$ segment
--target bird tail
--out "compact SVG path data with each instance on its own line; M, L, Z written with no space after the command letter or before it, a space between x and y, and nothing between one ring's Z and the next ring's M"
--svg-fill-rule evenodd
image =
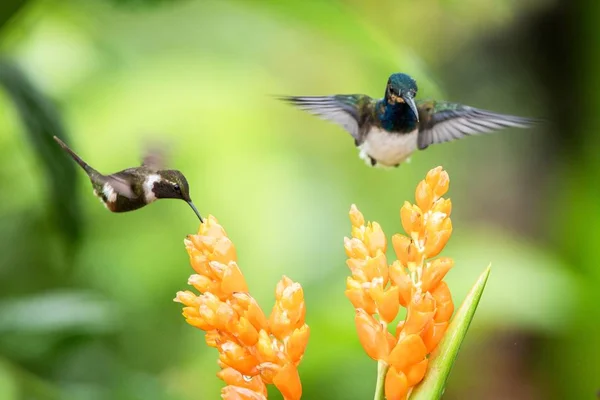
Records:
M71 149L61 140L56 136L53 136L54 140L77 162L88 174L88 175L95 174L99 174L97 171L90 166L84 161Z

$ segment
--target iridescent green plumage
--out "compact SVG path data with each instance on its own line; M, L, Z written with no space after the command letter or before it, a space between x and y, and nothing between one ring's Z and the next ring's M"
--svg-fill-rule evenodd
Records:
M89 177L95 194L104 204L108 210L117 213L137 210L158 199L170 198L183 200L187 202L202 222L202 218L190 198L188 182L183 174L177 170L164 169L162 157L159 150L149 151L144 158L141 166L127 169L108 175L101 174L84 161L71 149L55 135L54 140L79 164Z
M509 127L525 128L531 126L536 120L497 113L450 102L430 100L414 100L418 90L416 82L408 75L399 73L390 75L383 98L375 99L363 94L320 96L290 96L280 98L299 108L341 125L353 136L356 145L361 151L361 158L368 160L371 165L397 166L417 150L422 150L433 144L442 143L471 135L490 132Z

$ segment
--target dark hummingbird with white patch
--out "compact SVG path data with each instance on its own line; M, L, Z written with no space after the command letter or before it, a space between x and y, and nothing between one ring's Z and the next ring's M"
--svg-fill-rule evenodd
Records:
M527 128L533 125L537 120L502 114L455 103L431 100L415 100L418 88L415 80L407 74L395 73L389 77L383 98L375 99L363 94L319 96L285 96L280 98L306 111L343 126L353 137L355 145L360 151L360 157L371 166L397 167L417 150L424 150L430 145L451 141L472 135L491 132L510 127Z
M136 210L159 199L180 199L188 203L202 223L202 218L192 201L189 194L189 185L184 175L179 170L164 169L162 153L158 150L148 151L145 155L141 166L127 169L108 175L103 175L89 165L57 137L53 137L63 149L79 164L89 177L93 187L94 194L101 200L108 210L117 213Z

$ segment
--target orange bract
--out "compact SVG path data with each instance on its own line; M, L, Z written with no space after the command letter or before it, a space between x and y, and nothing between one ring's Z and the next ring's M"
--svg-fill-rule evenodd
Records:
M385 392L388 399L406 399L412 388L422 380L427 370L428 356L436 347L444 334L454 310L451 294L443 279L455 262L447 257L430 260L442 251L452 233L451 212L451 201L442 197L449 189L449 176L440 166L428 172L427 177L418 184L415 193L416 204L405 202L400 210L400 219L406 235L398 234L392 236L392 243L397 259L389 265L385 255L387 244L385 236L379 224L367 222L356 206L352 205L349 213L352 226L352 237L343 239L351 275L347 278L345 294L356 309L355 323L361 344L370 357L389 366L385 381ZM395 336L387 331L388 326L395 318L401 306L407 308L406 318L397 324Z
M297 368L303 356L308 342L310 331L305 321L306 309L301 285L284 276L277 285L275 293L276 300L271 315L267 318L255 300L249 293L244 277L237 264L235 248L222 227L211 215L201 225L197 235L189 235L184 242L195 274L191 275L188 281L200 294L189 291L179 291L174 301L184 304L183 314L189 324L205 331L205 339L208 346L218 349L221 371L216 375L228 385L221 390L221 398L229 400L262 400L267 398L266 384L275 384L286 400L296 400L301 398L302 390Z

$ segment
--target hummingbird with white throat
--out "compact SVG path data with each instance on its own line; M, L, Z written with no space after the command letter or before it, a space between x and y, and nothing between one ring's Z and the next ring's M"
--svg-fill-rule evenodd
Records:
M87 174L92 184L95 196L99 198L108 210L117 213L132 211L139 209L159 199L179 199L188 203L198 217L200 222L204 221L192 201L189 194L189 185L185 177L180 171L172 169L164 169L163 155L157 150L149 151L145 154L141 166L127 169L108 175L101 174L84 161L60 139L54 135L54 140L77 162Z
M431 145L456 140L468 136L491 132L506 128L528 128L539 120L498 113L452 102L431 100L415 100L418 89L416 81L405 73L394 73L388 79L383 98L375 98L362 94L343 94L324 96L280 96L281 99L303 110L340 125L353 137L355 145L360 151L359 156L370 166L396 167L406 160L417 150L424 150Z

